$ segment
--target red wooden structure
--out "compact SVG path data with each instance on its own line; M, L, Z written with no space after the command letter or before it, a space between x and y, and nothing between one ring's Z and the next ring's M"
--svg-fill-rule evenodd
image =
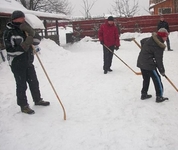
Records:
M131 32L138 32L142 33L149 32L153 32L157 31L157 25L159 21L160 17L159 15L155 15L153 16L143 16L128 18L115 18L115 23L118 28L118 31L119 29L120 33ZM105 22L105 19L97 19L99 20L92 19L94 20L75 21L72 22L73 28L73 35L82 38L86 36L91 36L89 37L97 38L99 28L101 24ZM165 21L167 21L169 24L171 33L173 31L178 31L178 14L166 14L164 15Z
M178 11L178 0L150 0L150 8L148 9L152 10L151 13L152 11L152 15L165 14L177 13Z

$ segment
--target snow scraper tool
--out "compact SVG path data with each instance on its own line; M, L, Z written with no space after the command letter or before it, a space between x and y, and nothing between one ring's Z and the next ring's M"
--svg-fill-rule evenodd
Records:
M164 76L167 80L174 88L178 93L178 90L171 80L165 75L166 76ZM135 39L133 39L133 40L140 49L141 49L141 47Z
M32 14L25 14L25 19L28 24L34 29L44 29L44 27L42 21L36 16ZM33 50L43 70L53 90L63 110L64 118L65 121L66 119L66 112L64 107L54 87L44 67L35 49L33 45L32 46ZM28 36L28 34L26 31L26 35ZM35 25L34 23L35 21Z
M119 57L108 47L105 45L104 46L112 53L122 62L133 72L137 75L141 75L141 72L137 72L135 71L129 66Z

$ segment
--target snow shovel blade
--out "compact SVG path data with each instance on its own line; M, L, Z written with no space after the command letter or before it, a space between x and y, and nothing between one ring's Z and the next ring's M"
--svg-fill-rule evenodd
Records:
M133 38L126 38L120 40L129 41L130 42L134 40L136 38L131 37Z
M142 73L140 72L135 72L136 75L142 75Z

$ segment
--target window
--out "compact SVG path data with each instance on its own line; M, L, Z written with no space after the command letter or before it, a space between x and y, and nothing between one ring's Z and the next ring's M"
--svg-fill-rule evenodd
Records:
M158 8L158 13L161 14L170 14L172 11L172 9L170 8Z

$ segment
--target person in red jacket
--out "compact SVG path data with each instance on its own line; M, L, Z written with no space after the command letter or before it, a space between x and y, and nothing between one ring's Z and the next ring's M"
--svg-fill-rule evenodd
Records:
M104 75L105 73L106 75L109 70L111 73L112 69L109 67L111 67L113 55L114 49L118 50L120 45L120 42L118 30L114 23L114 18L111 16L109 16L105 23L106 24L102 24L99 30L98 35L100 43L103 45L103 49L104 65L103 64ZM106 47L107 46L112 52L109 51Z

